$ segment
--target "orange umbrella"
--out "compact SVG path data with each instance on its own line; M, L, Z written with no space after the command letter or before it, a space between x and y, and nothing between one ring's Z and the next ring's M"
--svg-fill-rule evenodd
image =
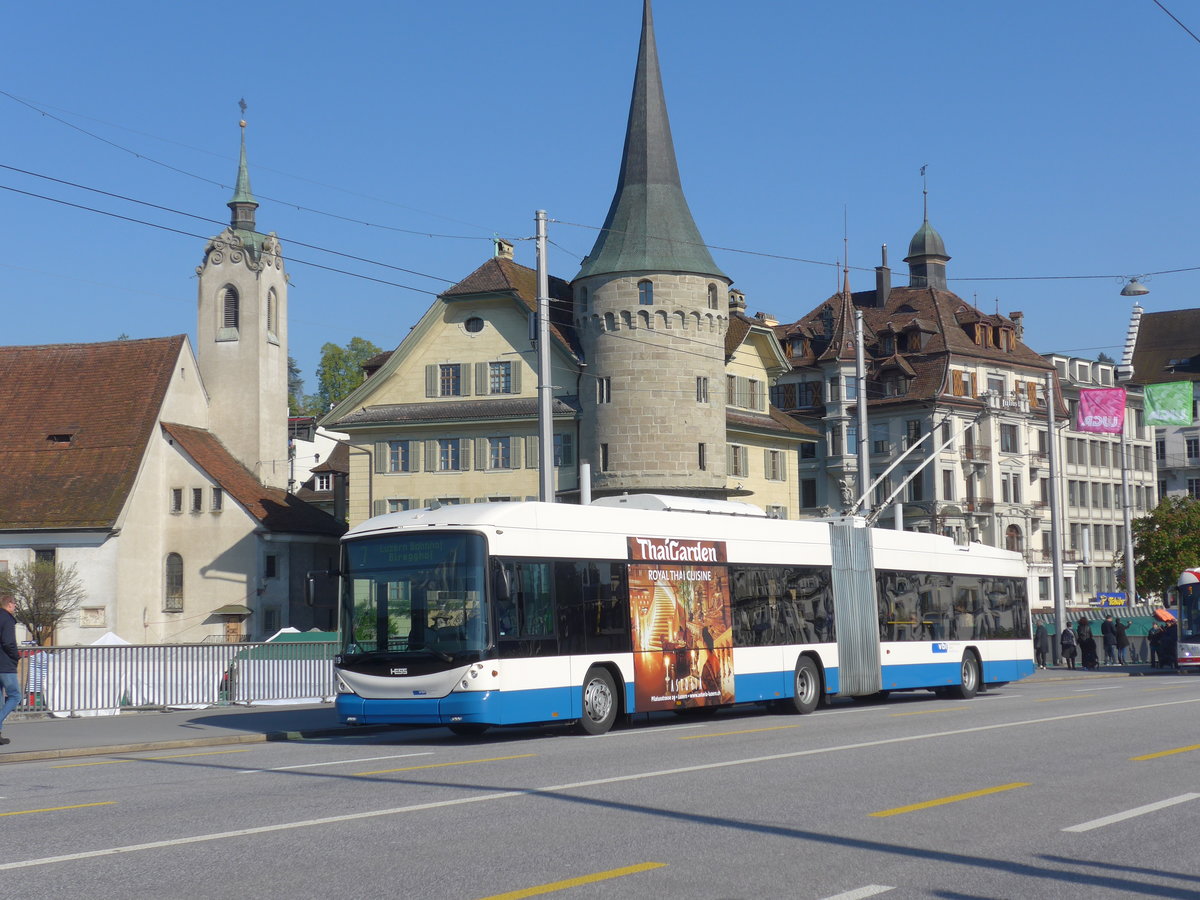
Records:
M1172 622L1176 620L1175 615L1168 610L1159 608L1161 609L1155 609L1154 616L1161 621L1166 622Z

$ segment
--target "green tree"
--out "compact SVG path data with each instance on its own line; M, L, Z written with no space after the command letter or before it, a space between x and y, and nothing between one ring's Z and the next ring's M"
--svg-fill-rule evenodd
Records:
M1149 515L1136 519L1132 522L1135 574L1139 594L1156 594L1165 599L1169 590L1175 587L1178 577L1184 569L1200 565L1200 501L1190 497L1169 496L1162 499L1158 505ZM1124 553L1118 563L1120 576L1124 574Z
M48 646L53 639L57 624L69 613L75 610L87 596L74 565L61 565L48 561L35 561L27 564L19 564L6 572L0 573L0 595L11 596L16 600L15 619L29 630L38 646Z
M344 348L330 342L323 345L321 359L317 369L317 391L315 396L319 406L312 414L322 414L347 396L362 383L365 377L362 368L363 363L382 352L376 345L359 337L353 337Z
M305 404L306 399L303 394L303 379L298 365L293 357L289 355L287 360L288 366L288 395L289 415L294 416L310 414L306 411Z

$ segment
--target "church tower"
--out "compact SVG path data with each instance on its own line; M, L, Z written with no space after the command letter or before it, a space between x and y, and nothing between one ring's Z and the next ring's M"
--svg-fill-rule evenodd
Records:
M708 497L726 497L726 426L725 339L729 318L729 278L716 266L695 224L681 186L661 80L650 0L644 0L641 40L618 184L602 231L572 284L575 320L587 367L580 389L582 458L592 462L594 496L630 491L657 491Z
M257 232L254 213L258 206L251 191L246 156L244 119L241 125L241 149L234 194L228 205L231 211L230 226L207 243L202 263L195 269L199 277L197 345L198 364L210 402L210 429L227 448L268 486L286 488L288 476L288 406L287 279L277 235Z

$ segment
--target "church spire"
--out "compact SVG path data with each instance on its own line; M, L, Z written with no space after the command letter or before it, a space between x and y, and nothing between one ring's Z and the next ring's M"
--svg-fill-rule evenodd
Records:
M258 205L252 194L248 172L245 139L246 120L243 118L239 121L241 132L240 156L234 195L227 204L231 210L231 227L236 230L255 231L255 211ZM246 108L244 98L238 102L244 116Z
M681 186L659 68L650 0L644 0L641 38L620 173L614 197L601 232L589 256L584 261L577 278L627 271L680 272L725 277L713 260L695 224Z

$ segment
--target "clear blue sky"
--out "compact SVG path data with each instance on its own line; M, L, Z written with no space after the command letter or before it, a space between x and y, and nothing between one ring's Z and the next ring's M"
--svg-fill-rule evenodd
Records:
M549 212L552 274L571 279L603 220L614 189L637 48L641 0L460 0L333 3L301 1L224 4L73 2L8 6L0 102L0 185L202 236L191 237L4 190L0 264L4 344L42 344L195 333L196 276L205 240L222 227L166 210L226 222L236 163L240 97L247 100L247 143L260 229L278 231L289 256L291 351L311 392L321 344L365 337L386 350L395 347L438 293L491 256L491 235L528 239L538 207ZM1132 304L1115 278L1032 279L1027 276L1124 276L1199 266L1196 83L1200 45L1150 0L1045 0L802 3L789 0L655 0L658 46L683 184L700 231L754 311L793 321L835 291L839 279L830 263L841 257L844 210L848 216L851 265L871 269L886 241L897 284L908 271L901 261L921 218L921 166L928 165L930 218L950 252L950 288L988 312L1024 311L1027 343L1036 350L1119 357ZM1147 311L1195 307L1200 271L1151 276ZM1163 0L1184 23L1200 34L1200 0ZM159 211L39 178L38 174L167 208ZM532 242L518 242L517 261L534 266ZM854 289L873 287L873 273L854 271ZM381 280L374 281L304 265L301 260Z

